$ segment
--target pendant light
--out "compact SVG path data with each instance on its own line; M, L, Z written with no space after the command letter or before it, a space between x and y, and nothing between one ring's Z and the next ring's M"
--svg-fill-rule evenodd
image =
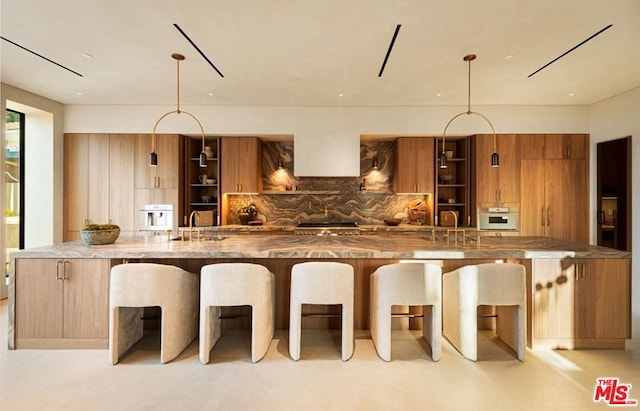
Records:
M158 158L156 151L156 130L159 123L166 117L171 114L186 114L195 120L199 127L201 132L202 146L199 161L200 167L207 167L207 156L205 152L205 137L203 127L197 118L193 114L180 110L180 62L186 58L182 55L177 53L174 53L170 56L177 61L177 106L176 110L170 111L164 114L158 119L154 125L152 135L152 149L149 158L149 165L153 167L157 166Z
M493 137L493 153L491 156L491 167L499 167L499 157L497 151L497 145L495 129L489 119L480 113L471 111L470 106L471 71L471 62L476 59L476 54L469 54L462 59L468 63L468 88L467 111L459 113L449 120L444 130L442 138L442 151L439 157L440 164L440 168L447 168L447 158L445 152L445 139L448 127L454 120L463 115L469 115L474 114L484 119L489 125L492 131Z

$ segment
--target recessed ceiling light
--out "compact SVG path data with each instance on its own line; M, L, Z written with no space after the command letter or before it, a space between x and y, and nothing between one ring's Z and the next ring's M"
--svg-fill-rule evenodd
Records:
M438 97L441 97L442 95L443 94L439 92L435 95Z
M510 54L508 54L504 56L505 61L506 60L510 60L514 58L514 55Z
M572 92L568 94L570 95L569 96L573 97L573 96L576 94Z
M339 97L343 97L345 95L343 93L339 93L338 95Z
M77 92L78 97L79 96L82 96L84 94L81 92Z
M215 93L211 92L210 91L209 96L213 96L214 94Z
M84 53L83 55L82 53L82 57L86 58L87 59L92 59L93 57L92 55L88 53Z

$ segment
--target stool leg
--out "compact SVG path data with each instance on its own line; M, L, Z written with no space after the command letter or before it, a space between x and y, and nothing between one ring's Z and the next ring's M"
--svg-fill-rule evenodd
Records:
M115 365L119 362L119 358L125 353L137 342L143 337L143 326L142 319L144 307L122 307L114 306L110 311L110 322L109 353L111 363Z
M258 362L265 356L267 352L274 333L273 314L273 309L269 304L265 304L258 307L252 305L252 346L251 348L252 362Z
M290 355L293 360L298 361L300 357L300 348L301 326L301 303L291 301L290 306L290 312L289 335L289 349Z
M438 306L434 305L429 306L423 306L423 334L426 340L429 344L431 348L432 361L439 361L441 354L441 340L442 328L441 311Z
M214 306L203 306L200 311L199 344L199 355L201 363L206 364L210 362L210 351L219 339L221 335L220 324L220 307Z
M110 311L109 328L109 358L112 365L118 364L119 359L118 350L119 346L118 342L119 336L119 307L111 307Z
M342 304L342 360L345 361L349 360L352 357L354 348L354 342L353 307L353 303L354 302L350 301Z
M378 303L372 307L371 324L371 334L374 345L375 348L379 357L385 361L391 361L391 305L383 304Z

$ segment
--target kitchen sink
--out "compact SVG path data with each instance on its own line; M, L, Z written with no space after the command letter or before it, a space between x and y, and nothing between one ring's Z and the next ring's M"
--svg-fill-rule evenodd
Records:
M307 228L342 227L351 228L358 227L358 223L354 221L350 221L330 222L327 221L323 222L299 222L297 227L303 228Z

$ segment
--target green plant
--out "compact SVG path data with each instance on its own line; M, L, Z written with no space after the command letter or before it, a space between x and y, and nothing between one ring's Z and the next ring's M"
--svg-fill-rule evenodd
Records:
M121 228L117 225L111 224L86 224L82 229L82 231L95 231L112 230Z
M258 214L258 210L256 206L252 201L244 200L238 200L236 203L234 210L237 215L244 214L255 216Z

